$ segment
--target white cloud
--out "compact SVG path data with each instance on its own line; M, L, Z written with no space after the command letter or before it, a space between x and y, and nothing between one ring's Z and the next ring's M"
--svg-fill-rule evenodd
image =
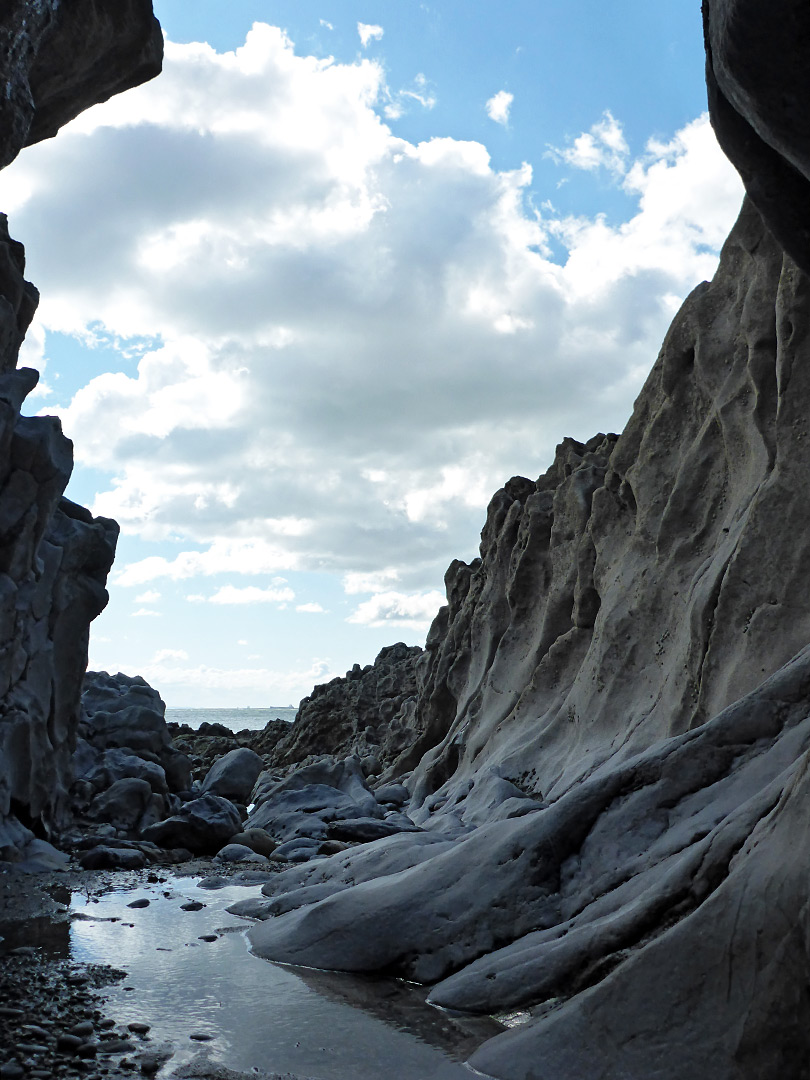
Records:
M624 174L627 168L630 150L623 133L622 125L613 117L610 111L606 109L601 120L594 124L589 131L581 134L573 140L572 146L564 148L549 147L550 156L575 168L590 171L603 167L618 175Z
M161 612L155 610L144 608L140 608L132 613L132 617L161 617Z
M343 587L346 594L376 593L386 591L391 584L399 580L399 571L391 566L374 572L349 572L343 576Z
M366 24L358 21L357 29L363 48L366 48L371 40L381 40L384 34L384 30L381 26L373 24Z
M342 672L332 671L330 661L314 660L308 669L293 671L277 671L266 668L222 668L205 665L182 667L165 661L154 661L144 666L141 673L148 682L162 688L186 688L210 690L243 690L256 692L257 697L272 699L298 690L300 686L310 687L317 682L327 682Z
M319 25L331 31L335 30L333 24L326 20L321 18L319 21Z
M325 609L317 602L310 602L302 604L296 606L296 611L303 613L325 613Z
M201 578L307 572L340 574L347 592L414 596L435 587L451 557L471 558L488 498L513 473L540 474L564 434L584 439L623 424L679 297L714 270L715 252L740 205L740 181L717 147L705 116L633 157L617 120L608 114L556 158L566 168L605 168L631 201L627 221L558 216L548 204L535 214L528 197L531 168L497 171L482 144L440 137L415 145L393 135L379 114L399 98L387 89L382 67L366 59L350 64L297 55L282 31L256 24L242 49L221 56L208 46L168 44L163 77L86 112L54 139L35 145L0 175L0 206L14 205L12 226L25 240L43 299L34 334L55 330L86 337L100 327L123 345L138 334L153 342L141 358L87 383L60 411L79 460L108 475L92 509L120 520L125 533L155 542L155 553L115 570L112 584L140 589L164 579L188 582L190 604L206 601ZM395 606L357 608L370 626L395 614ZM427 85L414 83L412 94L431 98Z
M488 116L495 122L504 126L508 125L511 106L514 100L514 94L501 90L487 100L485 107Z
M221 587L210 598L210 603L223 605L268 603L285 604L295 599L295 592L289 588L269 588L263 589L253 586L243 587L241 588L227 585Z
M134 603L145 604L152 604L158 601L161 597L161 593L154 590L148 590L135 597Z
M167 661L176 660L181 661L188 660L189 656L186 650L166 648L157 651L151 661L154 664L162 664Z
M443 594L435 590L421 594L407 594L391 591L378 593L368 600L361 603L353 613L347 618L347 622L373 626L387 625L409 627L415 629L426 630L442 605L446 602Z

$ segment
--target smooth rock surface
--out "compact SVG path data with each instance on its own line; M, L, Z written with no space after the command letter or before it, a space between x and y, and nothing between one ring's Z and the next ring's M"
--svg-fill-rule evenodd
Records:
M205 794L199 798L181 804L176 814L150 825L142 831L143 839L164 848L185 848L195 854L214 855L237 833L241 831L241 821L238 810L231 802L219 796Z
M202 785L202 792L220 795L235 802L246 803L249 799L257 778L264 768L264 762L261 756L247 748L243 747L232 750L216 761L207 774Z
M384 811L367 785L359 757L352 756L338 762L327 758L293 771L287 777L279 778L271 773L262 773L251 796L256 804L247 821L246 828L263 828L275 839L282 842L301 837L326 839L329 822L369 817L382 820Z

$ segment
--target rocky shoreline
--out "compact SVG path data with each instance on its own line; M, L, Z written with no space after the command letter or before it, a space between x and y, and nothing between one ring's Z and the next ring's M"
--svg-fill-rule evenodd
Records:
M0 221L0 857L5 926L25 926L39 909L61 926L50 886L82 881L93 889L196 868L262 886L228 910L254 921L248 935L253 955L304 969L418 982L437 1008L486 1017L515 1009L522 1020L468 1052L469 1066L496 1080L684 1080L766 1080L810 1077L808 846L810 839L810 294L806 187L810 179L810 137L804 117L810 12L796 0L773 10L751 0L703 0L709 106L717 136L743 175L748 194L711 282L700 283L678 311L623 433L564 440L543 476L510 478L489 502L478 559L450 564L446 599L421 650L394 644L370 664L311 692L293 725L240 737L167 728L160 695L137 676L86 673L89 624L105 603L118 526L62 498L73 454L55 418L21 416L38 374L17 367L18 350L37 304L20 246ZM13 0L0 15L4 163L91 103L158 73L161 36L148 0ZM0 1080L46 1072L72 1078L152 1071L150 1052L99 1005L109 969L82 970L14 946L2 957L2 984L13 999L0 1017L12 1046L0 1064Z

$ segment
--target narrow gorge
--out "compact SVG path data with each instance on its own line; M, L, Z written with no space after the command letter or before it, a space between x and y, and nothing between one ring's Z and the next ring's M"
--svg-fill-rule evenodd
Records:
M807 853L810 834L810 225L810 136L806 114L810 12L796 0L764 7L753 0L703 0L709 109L718 138L749 192L712 280L696 287L676 315L623 433L565 440L539 480L513 476L490 501L476 561L452 563L445 576L447 598L421 649L392 644L369 666L312 691L291 729L277 726L250 740L165 730L161 699L140 681L90 675L81 709L89 624L104 605L118 526L62 499L72 455L56 419L19 415L37 373L16 367L17 352L36 305L19 244L0 232L0 560L0 856L19 861L74 834L78 818L104 828L75 848L83 867L140 867L155 859L215 855L228 845L276 860L261 893L230 908L255 922L248 936L255 954L283 964L404 979L424 985L433 1006L466 1014L519 1017L470 1056L471 1067L496 1080L681 1080L688 1075L737 1080L810 1077L810 914ZM16 0L0 18L5 99L0 105L3 163L89 105L159 72L162 40L148 2Z

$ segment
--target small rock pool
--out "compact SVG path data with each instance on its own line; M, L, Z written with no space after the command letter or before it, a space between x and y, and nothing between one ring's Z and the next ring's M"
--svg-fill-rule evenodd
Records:
M157 1077L170 1077L178 1068L208 1062L245 1074L278 1073L323 1080L467 1080L478 1074L462 1063L481 1043L503 1029L493 1021L452 1017L424 1004L424 990L395 980L350 976L282 966L254 957L243 934L252 924L226 912L235 901L259 894L260 886L229 885L215 889L201 887L198 879L167 876L165 880L132 889L95 895L71 895L70 956L81 963L110 964L127 972L127 977L104 991L108 1012L121 1024L149 1024L148 1042L173 1052Z

